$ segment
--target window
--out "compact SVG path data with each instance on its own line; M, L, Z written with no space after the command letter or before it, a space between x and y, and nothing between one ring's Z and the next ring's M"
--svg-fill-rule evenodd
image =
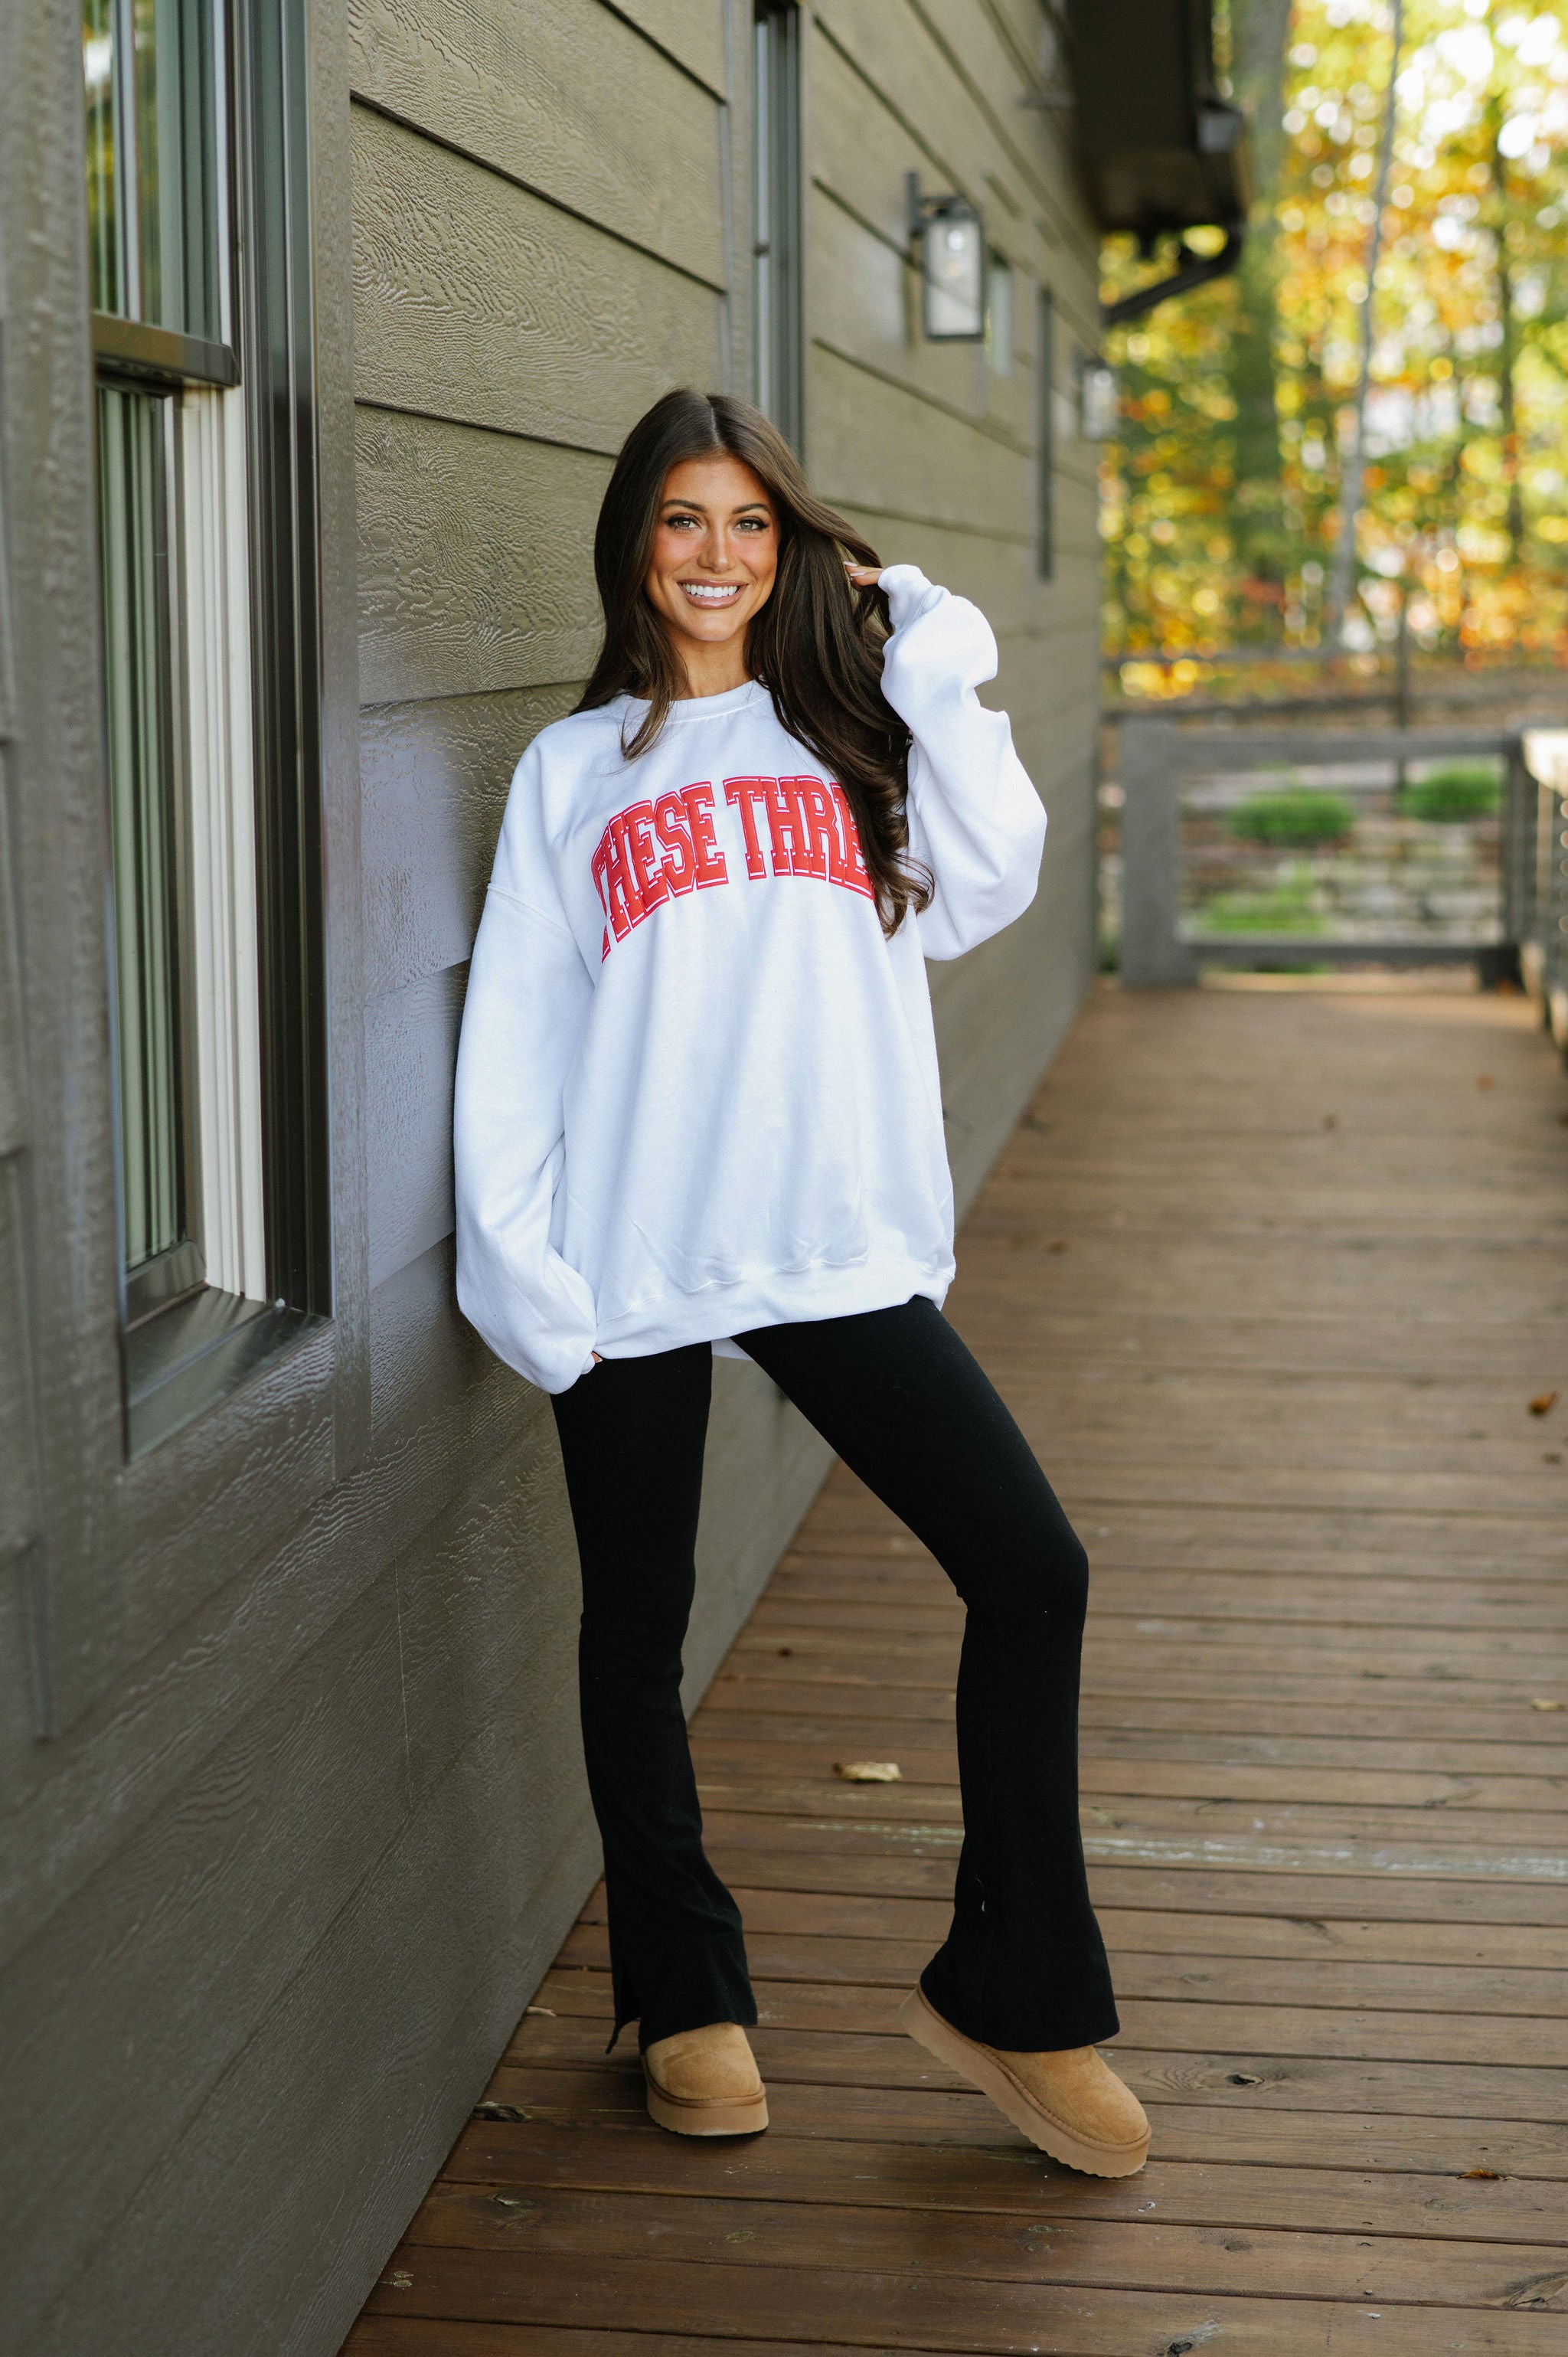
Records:
M1036 571L1040 579L1049 581L1054 574L1055 381L1056 342L1054 298L1050 288L1042 288L1038 296L1036 366L1037 437Z
M304 121L302 1L82 0L89 273L96 375L105 755L109 813L121 1264L129 1442L134 1454L200 1412L327 1305L320 1161L322 1079L315 695L315 507L302 143L285 130Z
M989 256L985 333L987 361L992 373L1006 378L1014 373L1015 351L1015 283L1013 269L1004 258L993 253Z
M798 7L757 0L755 15L754 106L755 205L755 395L757 405L772 419L798 450L801 443L803 399L800 93L800 20Z

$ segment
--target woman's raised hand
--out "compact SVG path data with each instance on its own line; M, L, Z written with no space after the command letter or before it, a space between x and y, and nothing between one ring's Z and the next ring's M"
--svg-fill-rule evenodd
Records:
M880 568L874 565L858 565L845 560L845 572L853 587L859 588L875 587L878 582Z

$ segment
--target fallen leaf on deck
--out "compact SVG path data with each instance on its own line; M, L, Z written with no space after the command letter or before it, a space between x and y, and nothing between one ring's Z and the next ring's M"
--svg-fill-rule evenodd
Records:
M1537 1395L1529 1402L1529 1412L1535 1416L1543 1417L1548 1415L1559 1397L1558 1391L1552 1390Z
M532 2003L525 2007L525 2014L539 2015L553 2018L558 2018L554 2009Z
M889 1782L902 1780L900 1767L895 1762L855 1761L845 1763L834 1763L833 1773L843 1780L858 1782Z
M1565 1706L1561 1700L1545 1698L1531 1698L1530 1707L1536 1711L1552 1712L1563 1710Z
M1465 2179L1500 2180L1504 2173L1485 2168L1475 2168L1461 2173Z

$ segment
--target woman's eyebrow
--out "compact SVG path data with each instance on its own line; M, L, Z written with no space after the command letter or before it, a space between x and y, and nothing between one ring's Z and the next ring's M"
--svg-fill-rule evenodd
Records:
M691 499L678 498L661 502L660 514L682 511L691 512L706 517L711 511L702 503ZM760 500L743 503L730 511L733 516L755 512L771 515L771 508L767 501Z

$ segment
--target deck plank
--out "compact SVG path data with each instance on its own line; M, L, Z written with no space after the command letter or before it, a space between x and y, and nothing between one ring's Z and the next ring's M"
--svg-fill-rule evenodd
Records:
M1009 1400L1090 1546L1094 1573L1081 1712L1085 1841L1123 2017L1116 2063L1151 2110L1155 2147L1142 2176L1107 2184L1058 2169L896 2029L895 2004L944 1931L960 1828L950 1691L961 1621L940 1571L876 1501L836 1469L693 1723L710 1852L746 1915L774 2126L765 2139L712 2148L665 2136L648 2124L634 2051L604 2054L609 2015L603 1890L595 1891L347 2345L345 2357L671 2357L697 2349L1114 2357L1218 2343L1265 2357L1557 2356L1568 2320L1568 1148L1562 1076L1522 1000L1347 988L1096 996L967 1224L950 1312ZM849 1785L833 1766L854 1757L897 1760L900 1782Z

